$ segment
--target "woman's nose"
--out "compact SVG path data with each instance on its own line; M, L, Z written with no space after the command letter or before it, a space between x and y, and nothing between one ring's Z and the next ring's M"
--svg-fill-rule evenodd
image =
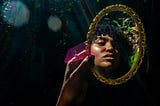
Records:
M105 48L107 52L110 51L110 53L113 49L113 45L112 42L107 42L105 46Z

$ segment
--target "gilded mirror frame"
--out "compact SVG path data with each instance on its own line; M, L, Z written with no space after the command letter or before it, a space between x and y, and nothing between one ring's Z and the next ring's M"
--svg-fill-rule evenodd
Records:
M137 33L138 31L139 41L139 50L137 50L137 51L133 56L137 55L136 56L134 59L134 64L133 62L130 68L126 74L122 75L122 76L115 79L110 79L106 78L97 71L94 70L92 71L94 76L95 76L97 80L101 81L103 83L111 85L116 85L124 83L130 79L130 78L134 76L140 66L142 62L143 56L144 58L146 43L146 37L144 29L143 24L141 21L141 20L136 12L131 8L125 5L121 4L114 4L116 5L112 5L105 7L107 8L103 8L93 19L89 27L89 30L87 34L87 38L86 43L89 39L89 37L94 30L94 29L96 25L101 19L105 15L110 12L119 11L125 12L127 14L132 17L132 18L137 26L138 30Z

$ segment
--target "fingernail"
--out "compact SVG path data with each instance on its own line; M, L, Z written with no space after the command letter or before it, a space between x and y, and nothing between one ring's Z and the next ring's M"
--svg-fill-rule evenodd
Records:
M84 60L85 61L89 61L87 60L89 59L87 55Z

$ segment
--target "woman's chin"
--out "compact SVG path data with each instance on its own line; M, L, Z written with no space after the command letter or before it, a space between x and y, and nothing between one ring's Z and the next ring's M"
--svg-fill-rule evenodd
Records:
M101 67L106 68L112 67L113 65L113 63L111 62L103 62L101 65Z
M107 68L114 69L118 66L112 62L104 62L103 65L102 63L100 67L103 68Z

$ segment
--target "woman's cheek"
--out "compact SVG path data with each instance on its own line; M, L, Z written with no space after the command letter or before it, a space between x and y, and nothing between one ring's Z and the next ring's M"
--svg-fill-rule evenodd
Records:
M93 44L93 46L91 46L91 55L95 56L96 55L100 53L99 51L101 50L97 47L96 48Z

